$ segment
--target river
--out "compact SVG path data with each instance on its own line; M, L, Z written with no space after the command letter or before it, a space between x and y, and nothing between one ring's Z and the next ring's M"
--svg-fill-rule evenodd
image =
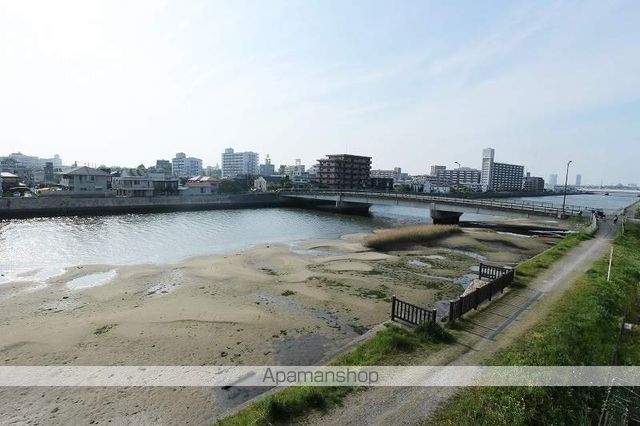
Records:
M111 265L176 262L189 257L239 251L254 245L268 243L285 243L318 238L335 238L348 233L369 232L374 229L404 224L431 223L427 209L373 206L369 217L346 215L316 211L284 208L235 210L224 210L107 216L18 219L0 221L0 283L20 278L43 279L63 272L66 267L90 264L107 264ZM567 197L567 204L584 205L600 208L620 208L635 202L637 198L626 196L579 195ZM561 203L563 197L536 197L530 201ZM489 220L491 218L465 214L462 219L469 221Z

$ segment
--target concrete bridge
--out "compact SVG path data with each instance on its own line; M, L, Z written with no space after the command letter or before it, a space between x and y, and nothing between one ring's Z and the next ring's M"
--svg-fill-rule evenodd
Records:
M282 198L307 204L332 205L339 209L350 210L367 210L372 204L425 208L429 208L431 217L436 224L457 224L463 213L469 213L496 216L525 217L539 216L546 217L565 218L584 215L589 216L592 208L566 205L563 213L562 207L551 203L520 201L501 199L469 199L411 193L402 193L384 192L319 190L317 191L281 191L278 195Z

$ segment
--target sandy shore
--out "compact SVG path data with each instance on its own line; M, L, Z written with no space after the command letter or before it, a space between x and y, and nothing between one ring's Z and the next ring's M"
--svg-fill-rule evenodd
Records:
M199 257L170 265L139 265L131 266L89 265L72 268L45 283L30 282L28 274L23 281L0 285L0 365L247 365L315 363L389 317L391 294L424 305L460 294L464 280L481 259L511 265L546 249L553 241L547 238L527 238L468 228L463 233L439 241L436 247L418 246L392 253L371 252L361 244L366 235L348 235L339 240L319 240L287 245L264 245L231 255ZM110 388L52 388L6 389L0 389L0 414L4 422L75 423L81 418L87 423L211 423L224 412L252 396L248 393L201 388Z

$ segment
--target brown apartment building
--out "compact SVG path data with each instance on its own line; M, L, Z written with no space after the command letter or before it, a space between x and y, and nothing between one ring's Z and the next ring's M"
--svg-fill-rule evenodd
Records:
M367 188L370 184L371 157L343 154L335 154L333 155L327 155L327 158L318 160L318 181L320 188L327 189L350 189L354 190Z

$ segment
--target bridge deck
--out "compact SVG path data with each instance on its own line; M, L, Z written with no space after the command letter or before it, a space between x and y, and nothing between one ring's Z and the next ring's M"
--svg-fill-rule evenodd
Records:
M451 211L456 212L496 215L523 216L545 216L558 217L563 213L567 217L586 215L590 214L591 208L579 206L566 205L564 209L560 206L549 203L539 203L521 200L491 199L470 199L408 193L375 192L363 191L336 191L320 190L318 191L282 191L279 195L283 197L301 199L331 201L350 203L398 205L414 207L427 207L433 210Z

